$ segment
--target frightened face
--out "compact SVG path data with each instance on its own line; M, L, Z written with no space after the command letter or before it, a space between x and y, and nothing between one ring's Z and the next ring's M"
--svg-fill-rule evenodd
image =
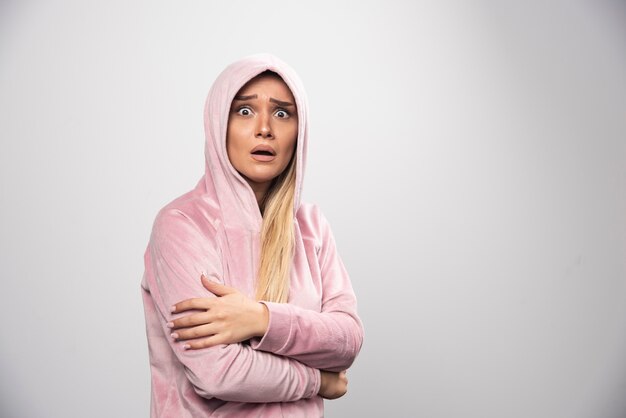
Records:
M239 90L232 102L229 114L227 134L227 153L232 165L250 185L258 197L267 191L272 180L282 173L289 163L295 150L298 131L298 116L294 97L287 85L277 74L263 74L252 79Z

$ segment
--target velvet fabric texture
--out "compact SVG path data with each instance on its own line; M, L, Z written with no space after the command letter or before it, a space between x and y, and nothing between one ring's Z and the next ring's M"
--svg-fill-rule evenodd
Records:
M205 173L194 189L169 202L156 215L144 258L145 270L141 283L151 370L151 417L322 417L324 404L318 393L320 386L320 370L340 371L349 368L362 348L363 326L357 314L357 304L349 276L338 253L329 223L316 204L300 202L307 153L308 127L307 98L300 79L290 66L271 54L263 53L248 56L229 65L218 77L210 89L204 109L205 137ZM252 189L230 163L226 149L227 124L231 102L240 88L253 77L268 69L279 74L293 93L298 111L299 123L296 149L297 177L294 201L295 252L291 270L289 303L264 302L269 310L269 326L265 336L236 344L221 345L197 350L183 350L184 341L177 342L171 338L167 322L195 311L171 314L169 307L185 299L196 297L216 297L202 286L199 275L204 272L209 279L234 287L251 298L255 297L256 270L259 262L262 216Z

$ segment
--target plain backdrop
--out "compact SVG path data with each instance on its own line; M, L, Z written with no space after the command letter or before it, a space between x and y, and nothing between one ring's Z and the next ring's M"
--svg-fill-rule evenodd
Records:
M144 253L154 218L161 206L194 187L204 171L203 104L217 74L232 61L256 52L272 52L296 68L310 97L311 133L303 199L319 203L333 227L339 251L351 277L366 330L361 354L349 372L349 392L343 399L326 402L327 417L530 418L624 418L626 409L626 6L621 1L318 1L314 2L204 1L61 1L5 0L0 3L0 318L0 416L5 417L143 417L149 416L150 374L140 289Z

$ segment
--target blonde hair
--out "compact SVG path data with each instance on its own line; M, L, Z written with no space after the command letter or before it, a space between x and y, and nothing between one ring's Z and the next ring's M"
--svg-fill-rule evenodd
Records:
M280 175L276 177L261 203L261 211L263 215L263 220L261 232L261 245L256 294L257 300L286 303L289 295L289 283L291 266L294 252L294 218L293 214L296 177L296 150L290 162Z
M257 272L256 295L257 300L284 303L288 302L290 275L294 251L294 198L296 182L296 147L289 163L282 173L276 177L260 203L260 208L263 218L260 240L261 245L259 266ZM277 77L284 81L278 73L267 70L255 76L269 75Z

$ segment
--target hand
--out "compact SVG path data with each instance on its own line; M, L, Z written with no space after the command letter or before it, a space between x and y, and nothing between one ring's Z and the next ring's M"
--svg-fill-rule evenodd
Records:
M346 370L339 372L332 372L321 370L321 382L320 389L318 393L321 397L328 399L336 399L346 394L347 390L348 381L346 373Z
M192 309L206 310L204 312L187 315L169 322L167 326L174 330L172 337L179 341L191 339L183 347L187 349L199 349L221 344L228 344L237 343L253 337L262 337L266 332L269 320L269 312L266 306L247 297L234 288L208 280L203 273L201 280L204 287L218 297L214 298L194 298L181 301L172 307L172 313L177 313Z

